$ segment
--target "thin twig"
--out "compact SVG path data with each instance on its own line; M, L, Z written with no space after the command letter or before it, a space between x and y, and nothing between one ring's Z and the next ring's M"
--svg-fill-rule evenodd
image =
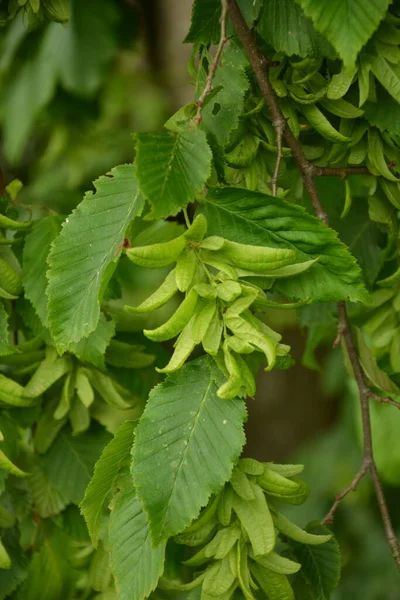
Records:
M345 328L346 328L346 323L339 319L338 322L337 335L333 343L333 348L337 348L340 344L342 340ZM338 307L342 304L346 304L342 301L338 303Z
M197 110L194 119L194 124L198 127L202 119L201 112L207 95L211 93L212 89L212 84L223 50L225 44L227 40L226 31L227 4L227 0L221 0L221 8L220 27L221 31L220 36L220 40L214 57L210 65L205 87L202 93L196 102Z
M326 167L319 167L313 165L313 177L326 176L334 176L339 177L343 179L350 175L369 175L371 174L368 168L363 166L359 167L340 167L336 168Z
M368 459L364 459L360 468L358 472L348 487L343 490L343 491L336 495L335 501L330 510L322 521L322 523L327 525L332 523L334 518L335 513L341 501L351 492L355 492L359 483L368 472L371 468L371 463Z
M280 121L274 125L276 134L277 154L276 162L274 172L271 181L272 196L277 196L277 184L279 175L280 165L283 158L282 148L282 144L284 128L284 124Z
M382 397L378 395L371 391L369 391L369 398L379 403L387 404L395 407L399 409L400 409L400 402L398 402L389 397Z
M374 460L373 453L371 425L369 403L371 393L363 373L350 324L347 315L345 302L339 302L338 311L341 336L345 344L358 388L362 422L364 455L361 467L348 488L339 494L328 516L332 516L340 502L348 493L356 488L359 481L370 471L379 508L384 525L386 539L397 566L400 571L400 551L398 541L395 534ZM257 45L247 25L235 0L227 0L230 18L246 52L263 96L269 109L272 122L275 126L283 126L283 136L287 144L291 148L293 156L301 173L304 184L316 215L324 224L328 225L328 218L320 200L314 180L315 175L313 165L309 163L283 116L278 103L276 96L270 83L266 59Z

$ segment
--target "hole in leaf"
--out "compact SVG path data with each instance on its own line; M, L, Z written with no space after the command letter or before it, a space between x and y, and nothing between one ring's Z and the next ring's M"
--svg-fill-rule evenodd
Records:
M213 115L217 115L220 111L221 110L221 106L220 103L215 102L213 108L212 113Z

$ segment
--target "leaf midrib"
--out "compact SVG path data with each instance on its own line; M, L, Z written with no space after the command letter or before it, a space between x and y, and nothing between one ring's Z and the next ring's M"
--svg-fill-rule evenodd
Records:
M213 384L213 380L210 375L210 380L205 391L202 399L195 419L189 436L187 439L187 444L182 454L180 462L174 478L174 483L172 487L169 496L168 501L165 506L164 517L161 524L160 531L160 538L161 538L169 512L169 508L171 504L171 500L176 488L176 483L180 473L186 456L189 451L191 443L191 439L196 429L197 423L204 408L206 400L210 391L210 389Z

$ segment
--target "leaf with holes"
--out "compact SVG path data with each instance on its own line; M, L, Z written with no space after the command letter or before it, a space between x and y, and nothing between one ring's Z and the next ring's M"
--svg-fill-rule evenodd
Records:
M148 515L152 539L156 545L183 530L198 514L200 510L207 502L211 494L217 492L229 478L244 443L243 422L247 414L243 400L236 399L225 402L218 399L217 390L221 382L221 373L210 358L203 357L185 365L178 372L171 375L151 392L146 408L136 430L133 450L132 473L138 494Z
M232 41L224 50L213 81L213 89L215 93L207 99L202 110L202 125L206 130L211 139L215 139L220 146L225 146L229 140L232 131L238 127L240 117L244 108L244 99L250 83L245 71L248 61L242 49ZM206 84L207 73L203 66L199 70L196 85L196 94L198 98L203 91Z

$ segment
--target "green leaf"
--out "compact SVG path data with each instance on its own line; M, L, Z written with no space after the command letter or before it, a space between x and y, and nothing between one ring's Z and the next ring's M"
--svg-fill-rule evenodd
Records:
M0 401L10 405L19 407L32 405L34 403L34 399L24 397L24 388L14 380L0 374Z
M6 311L2 302L0 302L0 356L6 356L15 353L16 349L10 342L9 338L8 315Z
M339 582L341 570L340 548L334 537L328 542L319 546L302 544L290 541L290 548L292 556L301 564L301 568L294 581L294 588L296 593L296 580L303 578L307 584L307 596L299 595L299 600L307 598L307 600L330 600ZM308 526L306 529L314 533L325 534L330 534L329 529L323 526L315 527Z
M118 14L115 7L106 0L88 0L84 2L77 0L70 0L71 14L67 28L57 23L50 26L54 31L58 43L54 49L58 56L59 66L59 76L65 89L80 95L93 95L103 82L105 71L109 62L115 54L116 46L115 31L118 19Z
M0 448L0 469L17 477L24 477L28 475L28 473L24 472L11 461Z
M46 518L47 517L59 514L66 506L68 502L54 486L43 469L40 461L34 465L32 472L29 478L28 483L34 507L40 517Z
M3 600L11 595L23 581L27 574L26 569L28 561L27 553L23 553L18 544L15 533L15 530L11 530L5 534L2 540L9 556L11 559L11 568L6 570L1 570L0 600Z
M379 55L372 56L368 56L368 61L372 72L376 78L393 98L398 102L400 102L400 66L391 64L383 57Z
M152 207L152 217L160 218L176 214L190 202L194 201L197 194L200 193L210 175L212 154L207 142L205 133L193 126L179 133L149 133L137 134L137 176L143 193L149 201Z
M183 42L193 44L197 42L200 42L204 44L217 44L220 38L220 27L219 20L221 13L221 5L220 0L196 0L193 4L190 30Z
M398 434L400 425L400 410L396 407L381 404L374 402L370 406L371 414L371 423L373 435L373 445L375 458L377 467L382 478L388 483L394 486L400 485L400 443ZM394 398L400 402L400 395Z
M151 392L146 408L136 430L133 451L132 473L138 494L148 514L152 539L156 544L181 531L198 515L200 508L206 504L210 495L218 491L230 477L233 465L240 453L244 442L243 422L246 415L245 403L237 398L226 403L217 397L217 390L221 382L221 374L211 359L204 357L183 366L178 372L171 375Z
M26 398L36 398L42 394L67 373L71 371L73 365L70 357L66 356L62 357L58 356L56 351L53 347L49 346L46 351L46 356L32 376L26 385L22 395Z
M38 45L36 52L27 57L20 69L15 71L7 89L7 101L3 103L4 112L3 116L4 128L4 152L10 162L15 163L20 157L32 129L34 123L40 112L46 105L54 94L57 76L56 58L54 54L54 37L49 27Z
M88 528L93 544L97 545L99 538L99 532L105 505L110 495L114 490L117 481L123 468L129 466L131 449L133 442L133 432L136 425L135 421L126 421L118 430L114 437L104 449L99 459L95 465L93 476L86 490L85 495L80 507Z
M268 600L296 600L291 586L286 576L261 566L260 564L253 563L251 567L251 571L259 585L268 596Z
M28 574L23 584L18 593L17 598L21 600L28 598L31 600L58 600L70 597L72 585L71 577L72 573L68 560L67 549L68 551L68 539L63 532L51 523L46 522L46 525L42 525L45 534L39 552L34 553L28 569Z
M368 206L365 202L365 198L355 197L349 212L345 219L338 221L330 219L332 227L337 230L341 240L348 246L351 252L358 262L361 268L367 284L371 287L375 281L382 267L385 258L383 249L380 245L384 237L378 226L369 217L368 210Z
M193 4L190 30L183 42L194 44L198 42L205 44L218 44L220 37L220 25L219 21L221 13L221 4L220 0L196 0ZM238 0L238 4L249 27L257 17L261 6L262 0L253 0L250 2L247 0ZM227 32L231 28L227 25Z
M333 0L327 3L323 0L296 0L303 10L305 15L313 20L315 28L329 40L342 59L345 65L350 65L354 63L360 50L370 38L385 15L389 5L389 0Z
M233 508L237 515L242 526L246 532L250 540L255 556L268 554L273 550L276 542L276 535L274 526L270 512L263 492L259 486L254 484L252 488L255 495L254 499L250 500L246 500L234 493L233 502Z
M71 344L68 348L68 351L74 354L83 362L88 362L96 366L97 368L104 369L104 355L112 337L115 335L115 326L113 321L107 321L103 313L101 313L96 329L87 337L83 338L79 342Z
M301 300L311 298L315 301L339 300L366 301L368 297L362 281L360 268L346 247L338 238L336 232L325 226L317 219L298 207L290 204L281 199L260 193L236 188L223 188L210 191L201 210L207 217L209 235L220 235L237 242L270 247L282 247L296 250L298 261L320 258L308 270L294 277L277 280L274 286L275 291L289 297Z
M377 102L366 102L363 107L366 119L368 120L370 124L377 127L382 131L388 131L392 133L400 134L400 107L398 102L388 93L384 89L379 89L379 93L377 90Z
M105 357L107 364L117 367L121 367L129 369L141 369L149 366L155 361L155 355L149 354L146 351L145 347L140 345L133 345L113 339L107 349Z
M109 540L111 555L111 564L119 600L144 600L155 588L164 568L165 543L160 544L156 549L152 547L148 528L147 517L142 505L133 488L128 488L119 493L111 512L109 528Z
M49 258L50 269L48 273L49 283L47 292L49 300L48 310L51 333L60 351L65 351L71 343L78 342L95 330L100 316L100 295L103 279L109 266L117 257L124 238L124 234L131 220L142 211L143 201L137 184L133 165L123 165L113 169L110 176L102 177L95 182L96 193L88 192L83 200L64 223L61 232L53 243Z
M248 64L247 58L242 49L232 41L224 50L213 81L213 88L215 92L202 109L202 125L206 130L211 139L215 139L220 146L225 146L229 140L232 131L238 127L240 117L244 108L244 99L250 83L245 71ZM198 98L202 92L206 84L207 73L203 65L199 71L196 84L196 92Z
M23 263L22 278L25 291L25 296L32 304L36 312L40 318L44 326L48 327L47 302L47 297L42 291L46 289L47 283L46 273L48 269L47 258L50 251L51 244L60 231L63 218L59 216L49 216L34 222L32 230L26 237L23 253Z
M335 52L329 43L315 29L311 20L305 17L301 9L295 2L295 0L264 0L263 7L259 22L257 28L258 32L268 45L271 45L277 52L283 52L289 56L296 55L301 57L312 56L327 56L331 58L335 58Z
M75 437L67 433L61 433L48 454L43 457L42 464L45 472L50 482L68 502L78 504L84 496L86 488L92 476L94 466L110 436L103 429L94 429L90 431Z

